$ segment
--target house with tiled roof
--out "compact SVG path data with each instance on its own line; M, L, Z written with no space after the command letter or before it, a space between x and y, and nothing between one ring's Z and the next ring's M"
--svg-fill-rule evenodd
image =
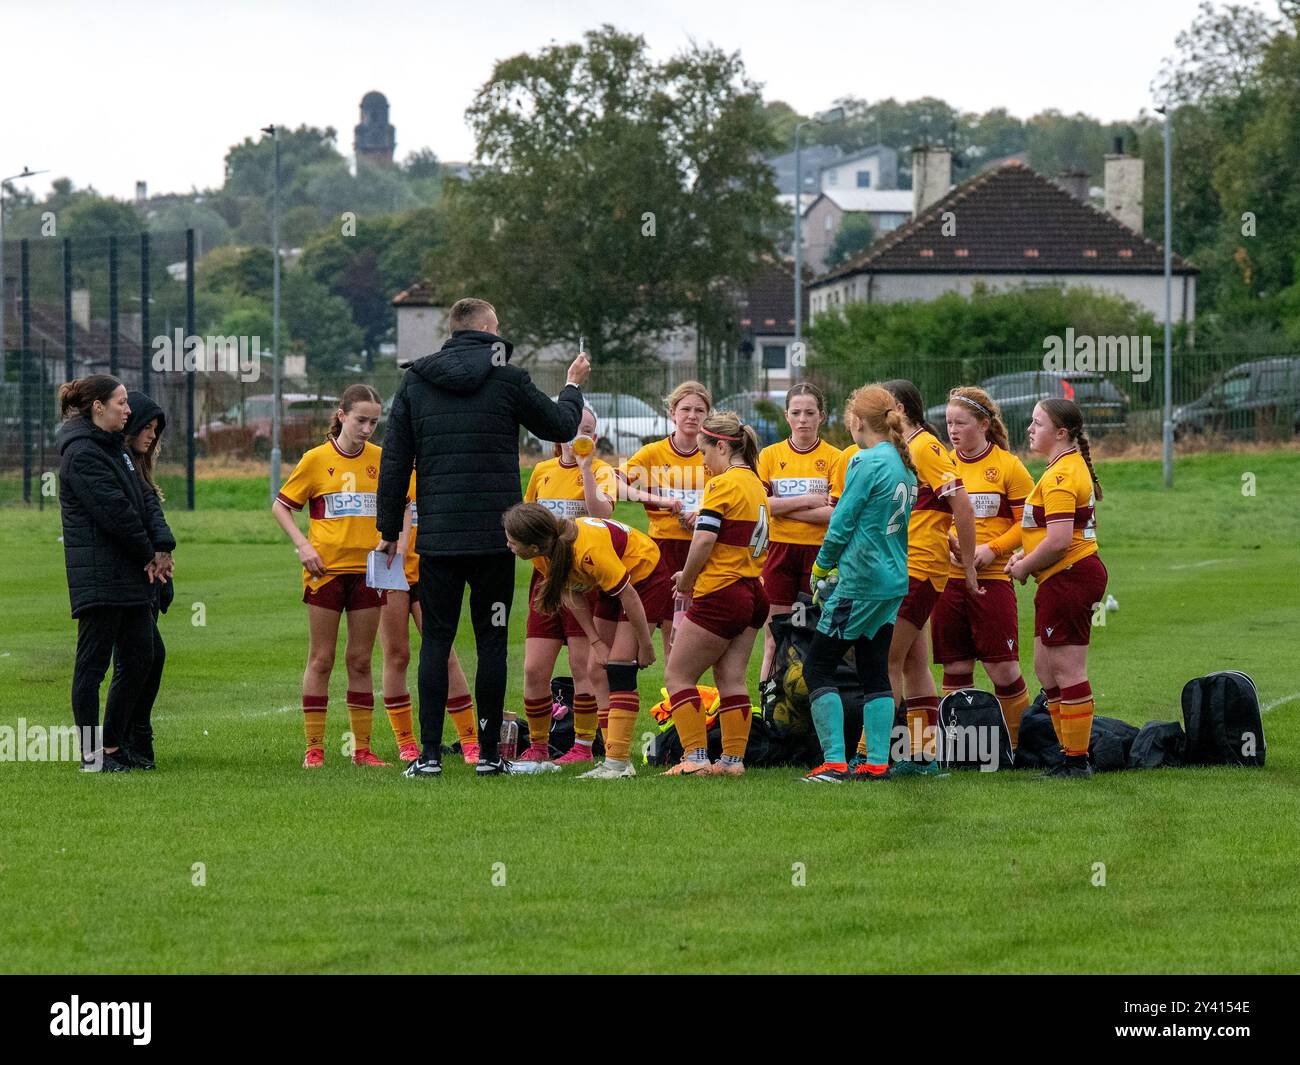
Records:
M948 190L946 170L916 193L918 201L911 221L876 240L859 254L816 278L810 285L810 318L853 302L891 302L934 299L949 291L969 295L980 285L992 290L1014 287L1087 287L1126 298L1164 321L1163 247L1141 234L1142 161L1118 154L1106 157L1106 210L1098 209L1022 163L1011 160ZM1194 321L1197 267L1174 255L1172 317L1176 323Z

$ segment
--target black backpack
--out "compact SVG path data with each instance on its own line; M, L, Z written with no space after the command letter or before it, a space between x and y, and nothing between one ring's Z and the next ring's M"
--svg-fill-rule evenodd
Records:
M1131 749L1139 731L1137 727L1122 720L1094 715L1092 723L1089 746L1089 758L1094 771L1103 772L1122 770L1128 766Z
M1008 728L999 702L993 694L974 688L967 688L945 695L939 706L938 760L945 768L1013 768L1015 763Z
M1183 688L1181 699L1183 718L1186 734L1185 763L1195 765L1230 765L1262 767L1265 763L1266 747L1257 690L1253 680L1243 672L1230 670L1192 679Z
M1175 722L1148 722L1140 729L1131 746L1127 766L1131 769L1147 769L1163 767L1177 767L1183 764L1186 739L1182 726Z

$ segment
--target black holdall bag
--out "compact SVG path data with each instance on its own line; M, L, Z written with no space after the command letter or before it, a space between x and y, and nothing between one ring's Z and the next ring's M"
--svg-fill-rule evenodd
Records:
M1038 695L1022 717L1015 756L1014 768L1048 770L1062 763L1064 758L1052 724L1045 693L1041 689Z
M1150 769L1164 767L1177 767L1183 764L1186 739L1182 726L1176 722L1160 722L1152 721L1145 724L1134 739L1128 756L1127 769Z
M1094 715L1090 734L1089 757L1093 770L1097 772L1107 772L1125 769L1128 765L1132 746L1140 730L1133 725L1118 719Z
M945 695L939 706L939 728L937 740L938 761L946 768L955 769L969 768L990 771L1002 768L1012 768L1015 763L1009 732L1000 704L992 693L973 688L967 688Z
M1265 766L1266 747L1257 690L1252 678L1240 671L1228 670L1193 679L1184 686L1181 697L1183 719L1186 732L1185 764L1195 765Z

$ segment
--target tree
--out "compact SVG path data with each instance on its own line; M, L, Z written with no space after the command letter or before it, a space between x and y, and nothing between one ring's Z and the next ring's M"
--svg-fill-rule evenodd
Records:
M352 322L350 309L345 300L331 294L327 288L300 269L284 273L282 284L282 311L284 323L295 346L300 346L306 356L309 373L315 375L340 372L348 360L356 357L362 345L362 333Z
M762 227L776 224L781 213L763 154L777 148L756 86L746 79L739 56L696 45L661 65L650 60L644 39L606 27L586 33L583 40L501 60L467 112L485 172L469 184L449 186L450 251L441 266L452 295L489 293L511 335L538 344L584 337L596 358L633 359L645 352L653 335L682 323L706 327L705 358L715 356L727 344L726 281L745 279L772 244Z
M827 256L827 268L837 266L870 245L875 239L875 230L869 215L864 212L848 212L844 216L834 242Z

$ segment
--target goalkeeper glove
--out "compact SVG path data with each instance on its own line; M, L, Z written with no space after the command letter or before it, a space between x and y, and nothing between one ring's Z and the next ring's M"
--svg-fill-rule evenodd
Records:
M812 568L810 581L813 605L820 609L833 592L839 580L838 567L827 569L815 563Z

